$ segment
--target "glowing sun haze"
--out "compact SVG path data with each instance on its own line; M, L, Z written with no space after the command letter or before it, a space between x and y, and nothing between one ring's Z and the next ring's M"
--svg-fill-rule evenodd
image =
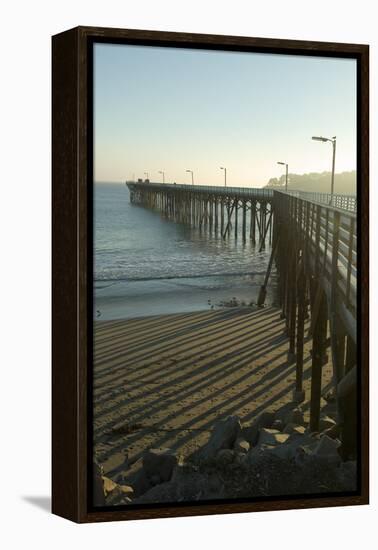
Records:
M320 172L331 169L332 144L311 141L312 135L337 136L336 172L356 170L356 60L348 59L214 51L121 45L96 44L94 50L94 161L95 181L116 182L141 177L147 172L151 181L161 181L160 170L164 170L166 182L191 183L191 176L186 170L194 170L195 184L222 185L224 176L219 166L227 167L227 179L230 186L263 186L272 177L279 177L285 168L277 165L277 161L288 162L291 173Z

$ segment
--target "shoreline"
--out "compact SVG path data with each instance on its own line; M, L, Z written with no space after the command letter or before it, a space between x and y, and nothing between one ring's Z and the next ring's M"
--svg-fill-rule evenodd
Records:
M256 274L252 277L248 275L222 276L190 277L129 281L116 281L104 286L100 282L98 287L94 289L94 319L101 320L130 319L151 316L214 310L219 311L224 309L224 304L234 300L240 305L256 304L260 288L263 283L265 272ZM274 305L276 293L276 280L274 274L268 289L266 304Z

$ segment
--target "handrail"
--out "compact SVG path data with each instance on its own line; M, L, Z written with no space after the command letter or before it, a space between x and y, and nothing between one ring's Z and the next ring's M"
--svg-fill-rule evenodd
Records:
M302 241L308 243L309 256L313 271L328 291L332 300L336 300L343 310L342 315L349 326L351 337L356 338L357 292L357 226L355 213L310 200L301 196L278 192L281 196L277 202L276 213L280 222L289 224L300 237Z
M179 184L171 183L162 183L146 181L127 181L126 184L131 187L140 187L146 189L152 189L164 191L181 191L199 193L205 193L221 195L234 195L245 198L259 198L272 199L275 193L280 193L301 198L312 202L319 203L325 206L334 209L338 209L347 212L356 212L357 208L357 199L355 195L349 195L314 192L310 192L298 190L290 190L286 191L269 188L253 188L239 187Z
M146 189L151 188L162 190L179 191L186 191L202 193L222 194L223 195L238 194L247 197L251 196L255 197L256 196L269 198L273 198L273 190L269 189L259 188L233 187L198 185L193 185L169 183L143 182L128 182L126 184L131 186L142 187Z

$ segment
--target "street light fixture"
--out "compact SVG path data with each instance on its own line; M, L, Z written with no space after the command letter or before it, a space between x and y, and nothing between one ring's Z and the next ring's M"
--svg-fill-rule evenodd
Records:
M192 170L187 169L186 172L187 172L191 174L191 180L193 186L194 184L194 175Z
M162 174L163 178L163 185L165 182L165 172L163 171L159 171L159 174Z
M149 177L149 173L148 172L144 172L144 174L146 177L147 180Z
M224 185L227 186L227 169L224 167L220 167L221 170L224 170Z
M312 140L316 141L327 142L331 142L333 147L332 162L331 183L331 198L330 203L332 206L333 202L334 188L335 166L336 143L336 136L331 137L333 138L328 138L321 136L312 136Z
M284 165L286 167L285 184L285 192L287 192L288 184L288 164L284 162L278 161L277 164L282 165Z

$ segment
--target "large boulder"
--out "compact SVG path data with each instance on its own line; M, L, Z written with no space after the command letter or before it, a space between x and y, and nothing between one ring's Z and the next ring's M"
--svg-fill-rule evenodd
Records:
M160 504L164 502L174 503L188 501L196 501L208 498L219 498L223 495L214 494L214 490L210 491L207 475L196 472L184 471L179 479L171 480L153 487L136 500L133 500L133 504L146 503L156 503Z
M333 425L333 426L327 429L325 429L322 433L322 435L326 435L334 439L337 438L339 438L341 433L341 429L340 425L336 424Z
M338 469L338 478L344 490L348 491L352 491L357 489L357 465L356 461L348 461L342 463Z
M291 435L304 435L306 431L305 427L297 424L291 423L290 423L286 425L283 431Z
M120 484L130 486L133 488L135 498L138 497L144 493L151 488L152 484L150 480L149 480L143 467L143 462L142 458L140 458L130 466L128 470L117 478L117 482Z
M284 420L276 418L270 427L279 431L284 431L284 428L285 426L283 421ZM268 425L267 427L269 427Z
M259 462L265 458L270 450L274 449L274 445L263 444L259 444L253 447L252 447L246 456L247 456L247 461L249 464L253 464Z
M234 448L235 452L240 453L244 453L244 454L248 452L250 448L250 444L245 439L241 438L237 438L236 443L235 441Z
M205 446L203 448L200 453L200 458L204 460L214 458L220 449L228 449L232 448L240 432L241 428L240 419L236 416L228 416L227 418L220 420L215 424L209 439Z
M222 467L226 466L232 463L235 457L234 451L230 449L222 449L220 450L219 450L216 456L216 461L218 466Z
M271 428L275 420L275 414L269 411L265 411L260 414L250 425L243 426L241 432L241 436L249 442L251 446L256 445L258 439L260 430L263 428Z
M324 435L319 439L313 439L312 443L303 445L298 448L295 459L298 465L303 465L312 463L325 464L332 466L340 464L341 460L338 450L340 446L340 441L331 438L325 435Z
M333 427L336 426L336 421L330 417L325 415L323 416L321 416L319 422L319 431L323 432L324 431Z
M341 460L338 450L341 444L339 440L333 439L326 435L323 435L318 442L313 452L314 456L324 459L330 462L340 462Z
M312 452L313 448L317 445L318 441L307 434L296 434L298 435L289 434L275 433L271 434L272 430L267 429L263 429L262 432L263 435L262 440L271 441L271 444L267 443L260 443L252 449L247 455L249 463L252 464L257 461L264 460L270 457L283 460L287 460L296 459L297 464L303 463L302 457ZM276 435L286 436L287 440L276 443L272 444ZM299 459L297 462L297 455Z
M299 407L295 407L295 408L288 412L285 416L284 420L286 424L290 424L303 425L304 423L304 416L302 411Z
M105 496L106 504L109 505L118 505L130 503L132 498L134 495L134 491L132 487L127 485L123 485L116 483L108 477L103 476L103 487Z
M285 443L289 439L290 435L288 434L279 432L278 430L266 428L262 428L259 435L258 442L259 445L265 444L268 445L277 445Z
M157 449L150 449L143 454L143 468L148 479L152 481L155 486L160 478L160 482L166 482L170 480L174 469L178 462L178 457L171 449L165 448L159 448Z

